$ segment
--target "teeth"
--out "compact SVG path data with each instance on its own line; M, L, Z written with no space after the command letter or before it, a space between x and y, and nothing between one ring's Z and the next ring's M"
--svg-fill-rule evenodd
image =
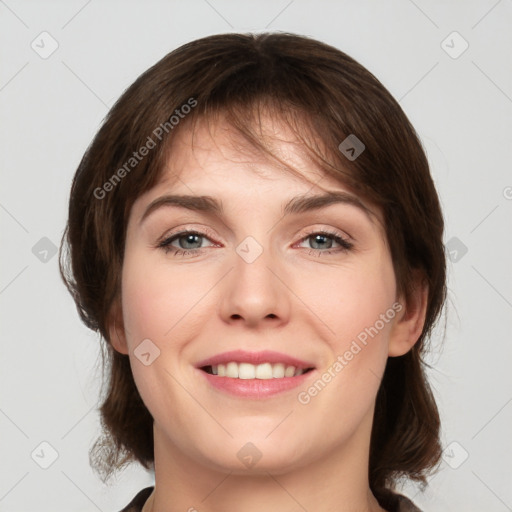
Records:
M235 378L239 378L239 373L238 364L235 362L231 362L227 364L226 369L226 377Z
M256 372L256 368L254 365L246 363L240 363L238 366L238 378L241 379L254 379L255 377ZM232 364L236 365L236 363L229 363L227 364Z
M285 370L285 377L291 377L294 375L295 371L295 367L291 366L287 366Z
M273 378L273 374L272 365L269 363L265 363L259 365L255 367L255 378L262 379L269 379Z
M280 363L279 363L272 365L272 372L273 378L283 378L285 375L285 368L284 364Z
M266 380L274 378L278 378L298 376L304 373L304 369L298 369L293 366L286 366L282 363L270 364L272 363L263 363L258 365L254 365L249 363L242 363L230 362L226 365L222 364L210 366L212 373L220 377L226 377L244 379L257 379Z

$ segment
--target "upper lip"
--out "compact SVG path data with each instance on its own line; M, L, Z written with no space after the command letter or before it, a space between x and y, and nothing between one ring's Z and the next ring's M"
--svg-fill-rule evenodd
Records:
M226 364L230 362L245 363L256 365L268 362L272 364L281 363L288 366L293 366L299 369L315 368L313 364L285 354L273 351L269 351L249 352L241 350L235 350L233 351L224 352L199 362L195 367L200 368L207 366L215 366L221 364Z

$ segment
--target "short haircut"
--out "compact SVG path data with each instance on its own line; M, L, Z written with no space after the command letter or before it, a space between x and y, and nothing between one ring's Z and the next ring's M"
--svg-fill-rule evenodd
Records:
M399 477L411 478L426 485L426 476L440 461L441 454L439 413L426 376L424 357L433 327L440 316L446 297L446 265L443 237L444 221L428 162L416 132L395 99L368 70L340 50L311 38L287 33L238 34L232 33L199 38L174 50L141 75L115 103L78 166L71 188L68 221L59 253L61 275L75 301L84 324L101 334L103 369L108 380L100 411L103 432L89 452L91 465L105 480L128 463L136 460L149 470L154 464L153 419L142 400L133 379L128 356L115 351L110 343L109 329L112 307L119 298L127 220L134 200L157 184L172 150L171 141L184 126L222 118L255 149L277 159L262 136L260 114L264 110L290 127L308 156L320 168L383 209L387 239L396 276L397 292L410 296L414 272L419 271L428 284L428 301L424 328L414 347L402 356L389 358L377 396L370 446L369 473L370 488L381 504L385 504ZM365 144L358 157L341 149L348 136Z

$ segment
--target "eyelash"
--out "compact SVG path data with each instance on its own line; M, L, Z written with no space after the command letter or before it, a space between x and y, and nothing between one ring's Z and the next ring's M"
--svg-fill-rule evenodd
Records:
M187 235L197 235L201 237L210 239L213 238L211 234L206 231L204 232L193 230L186 230L172 234L156 245L157 247L163 249L166 254L174 251L173 256L178 256L183 257L187 254L189 257L198 256L203 252L205 248L191 249L184 249L173 247L169 244L176 240ZM313 235L319 235L331 238L341 246L334 249L323 250L310 248L309 251L313 251L315 255L325 254L329 255L342 252L348 252L353 248L353 244L344 238L337 232L323 229L325 230L312 230L302 237L298 243L302 243Z

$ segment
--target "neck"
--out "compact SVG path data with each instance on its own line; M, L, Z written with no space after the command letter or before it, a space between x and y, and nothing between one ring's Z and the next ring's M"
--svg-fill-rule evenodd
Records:
M314 510L318 512L384 512L370 490L368 480L369 443L373 411L369 411L368 417L345 443L305 465L286 472L261 469L258 474L241 474L232 470L220 471L192 459L175 445L155 423L154 430L155 464L155 488L142 512L221 512L259 512L263 510Z

